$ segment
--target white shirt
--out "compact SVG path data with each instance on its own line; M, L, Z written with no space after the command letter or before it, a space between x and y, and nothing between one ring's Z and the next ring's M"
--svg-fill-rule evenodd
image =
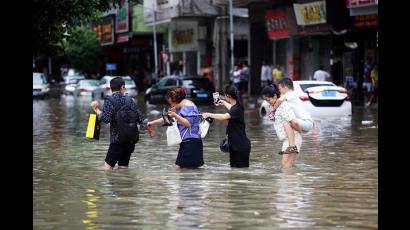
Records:
M272 76L271 74L270 67L266 65L263 65L261 71L261 80L264 81L271 80L271 76Z
M296 118L298 118L304 120L312 120L311 116L304 108L302 102L299 97L298 97L294 91L289 91L283 95L286 100L291 106L294 110Z
M240 81L240 79L241 69L237 69L239 70L235 70L233 73L233 82L235 83L239 83Z
M330 78L330 74L325 71L321 70L316 70L318 71L315 71L313 78L314 79L316 79L318 81L326 81L327 78Z
M274 116L274 128L279 139L279 140L283 140L286 139L286 134L283 123L286 121L290 122L291 121L296 118L294 111L291 106L289 102L283 101L280 105L276 110Z

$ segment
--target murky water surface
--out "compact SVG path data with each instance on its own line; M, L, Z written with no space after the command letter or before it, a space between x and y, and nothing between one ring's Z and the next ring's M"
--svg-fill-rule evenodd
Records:
M168 147L162 129L158 127L158 136L152 140L143 130L130 161L130 169L105 172L101 169L108 147L109 127L103 125L100 142L89 142L85 138L90 99L66 97L41 100L33 100L33 160L33 219L34 229L250 229L273 229L286 228L309 229L370 229L378 227L378 145L377 110L354 108L353 117L317 119L315 130L303 136L303 144L294 169L285 172L279 169L281 156L277 154L282 144L277 138L272 123L259 117L256 110L247 110L245 115L248 135L252 142L252 149L249 169L230 169L229 156L219 151L219 142L224 136L225 124L217 121L211 127L209 136L204 141L204 155L205 165L200 169L193 170L181 169L174 165L178 147ZM162 106L147 106L140 100L139 105L150 119L157 118L157 114L145 111L162 110ZM211 106L200 106L201 111L225 111ZM372 120L372 124L362 125L362 120Z

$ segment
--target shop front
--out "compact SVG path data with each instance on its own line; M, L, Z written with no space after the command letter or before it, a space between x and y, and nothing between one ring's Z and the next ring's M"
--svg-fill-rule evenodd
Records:
M353 78L356 85L356 93L354 98L357 103L361 104L364 98L364 95L361 87L363 82L364 65L369 58L373 64L378 62L378 46L377 42L378 30L378 0L346 0L346 6L349 10L352 21L352 28L345 36L345 42L347 46L351 47L351 52L350 57L352 73ZM350 73L346 73L347 76Z
M170 24L169 30L168 34L171 66L171 72L174 73L175 71L180 72L180 74L193 76L201 74L201 55L204 56L206 43L198 37L199 30L203 30L198 25L198 21L195 19L173 19Z
M332 27L327 22L327 12L326 1L313 1L307 3L297 4L293 4L298 28L299 42L299 54L296 59L299 63L299 69L300 67L299 75L295 74L294 79L307 80L312 80L314 72L322 65L327 72L331 72L332 67L331 54L332 40L331 31Z

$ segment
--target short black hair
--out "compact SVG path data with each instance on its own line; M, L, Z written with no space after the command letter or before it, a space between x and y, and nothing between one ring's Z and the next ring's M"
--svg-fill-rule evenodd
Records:
M262 89L261 94L261 96L263 96L267 97L272 98L276 95L279 99L280 95L280 93L278 89L276 87L272 86L266 86Z
M280 80L278 84L282 86L282 87L286 87L292 90L294 89L293 85L293 81L289 78L284 78Z
M223 94L226 95L228 95L233 98L239 103L240 100L239 93L238 89L233 85L226 85L224 88Z
M124 84L125 87L125 83L124 80L120 77L116 77L114 78L110 81L110 85L111 89L114 93L114 91L119 91Z
M320 65L319 70L324 70L324 66L322 65Z

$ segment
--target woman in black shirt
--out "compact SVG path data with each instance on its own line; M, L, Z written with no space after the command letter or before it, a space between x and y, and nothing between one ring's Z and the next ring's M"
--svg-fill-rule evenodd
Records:
M230 167L249 167L249 157L251 149L251 144L249 139L247 138L245 130L244 113L244 108L239 102L239 94L238 90L235 86L231 85L232 86L226 86L224 92L225 100L220 100L220 103L217 105L224 105L229 111L224 114L202 113L203 118L207 118L210 117L217 120L228 120L227 132L229 145L230 161Z

